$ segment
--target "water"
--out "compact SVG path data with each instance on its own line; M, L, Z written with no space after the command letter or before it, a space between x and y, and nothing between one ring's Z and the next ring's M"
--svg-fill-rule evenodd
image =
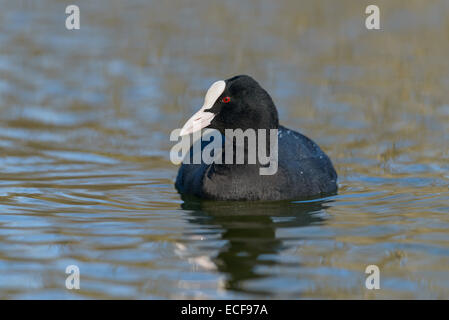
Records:
M81 30L66 31L64 1L1 1L0 30L0 298L8 298L331 298L449 298L449 124L449 18L448 1L376 1L381 9L381 31L369 31L364 28L365 4L348 1L290 1L154 1L101 1L81 3ZM281 123L313 138L332 159L339 174L339 194L312 201L268 202L217 202L182 199L172 186L178 169L169 161L170 131L181 126L201 104L206 89L216 80L244 73L252 75L270 92L279 110ZM381 290L365 289L365 267L375 263L381 271ZM81 272L81 290L65 289L65 268L74 263Z

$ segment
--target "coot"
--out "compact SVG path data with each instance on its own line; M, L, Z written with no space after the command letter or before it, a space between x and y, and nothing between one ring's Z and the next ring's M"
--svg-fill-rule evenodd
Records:
M186 135L205 128L217 129L223 136L223 146L226 141L225 134L227 129L240 129L245 131L249 129L277 129L277 171L273 174L261 174L261 168L268 165L264 162L248 163L248 154L243 164L229 163L225 161L209 163L189 164L183 163L179 169L175 185L176 189L182 194L192 195L202 198L218 200L281 200L300 199L335 193L337 189L337 174L328 156L310 139L298 132L279 125L277 110L270 96L252 77L245 75L239 75L226 80L217 81L209 89L206 95L203 107L189 119L182 129L180 135ZM208 143L200 142L202 150ZM228 149L223 148L223 160ZM250 152L246 145L243 152ZM267 142L270 133L266 133ZM236 140L232 139L231 143L235 144ZM190 153L194 152L192 146Z

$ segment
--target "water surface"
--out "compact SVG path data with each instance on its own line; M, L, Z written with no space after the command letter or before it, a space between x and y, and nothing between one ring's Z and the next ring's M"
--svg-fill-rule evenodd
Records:
M358 298L449 298L449 59L449 6L447 1L376 1L381 9L381 31L369 31L364 28L365 4L352 1L241 1L81 1L81 30L65 30L65 1L22 1L0 1L0 234L0 298L199 298ZM170 131L181 126L201 104L206 90L213 81L244 73L254 76L271 94L279 110L281 123L314 139L331 158L339 174L339 194L311 201L263 202L219 202L182 199L172 186L178 169L169 161ZM365 268L372 263L381 268L381 289L374 291L365 289ZM80 267L81 290L65 289L65 268L72 263Z

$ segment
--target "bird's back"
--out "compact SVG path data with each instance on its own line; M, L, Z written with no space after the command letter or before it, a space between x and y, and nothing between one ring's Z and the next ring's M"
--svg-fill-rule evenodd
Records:
M204 163L198 164L182 164L179 170L175 185L179 192L185 194L191 194L201 197L222 200L272 200L295 199L316 196L336 192L337 188L337 174L328 156L312 140L297 132L279 125L278 134L278 171L273 175L260 175L258 165L235 165L223 167L214 164L208 165ZM201 150L209 143L203 142ZM193 147L189 152L193 155Z
M337 174L329 158L316 143L304 135L293 130L280 126L279 131L278 149L279 155L279 185L281 189L281 193L287 195L288 198L304 197L308 197L335 192L337 191Z

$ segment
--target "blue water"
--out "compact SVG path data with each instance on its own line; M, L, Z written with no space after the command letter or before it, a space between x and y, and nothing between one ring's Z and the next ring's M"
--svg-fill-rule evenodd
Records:
M103 298L268 298L309 299L449 298L449 164L449 119L447 22L449 8L446 2L381 1L382 31L367 31L364 27L364 6L351 1L329 2L267 1L255 2L165 1L101 1L81 3L81 30L65 30L65 5L58 1L1 1L0 22L0 298L80 299ZM244 73L251 74L272 96L279 110L281 123L313 138L332 159L339 174L339 194L321 199L278 202L219 202L182 199L173 186L178 167L169 161L170 131L181 126L201 105L205 92L213 81ZM365 268L372 263L380 268L380 290L367 290ZM68 290L65 286L68 265L80 267L80 290Z

